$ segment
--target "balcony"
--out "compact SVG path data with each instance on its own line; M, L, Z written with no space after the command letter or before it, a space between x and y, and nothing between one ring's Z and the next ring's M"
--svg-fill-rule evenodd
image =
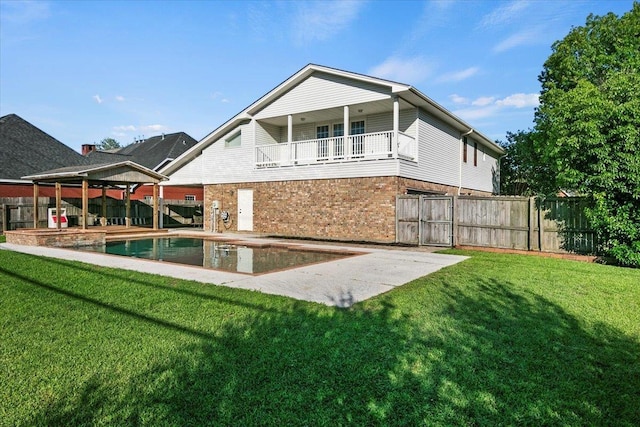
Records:
M417 156L417 145L415 138L398 131L398 142L394 143L394 131L372 133L299 141L288 143L269 144L256 146L256 168L267 168L288 166L346 162L369 160L398 159L415 160Z

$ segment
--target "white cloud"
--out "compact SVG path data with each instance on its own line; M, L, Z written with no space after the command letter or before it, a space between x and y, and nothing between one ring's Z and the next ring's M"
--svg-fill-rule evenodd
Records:
M112 129L117 132L135 131L136 129L136 127L132 125L124 125L122 126L117 126Z
M472 67L459 71L445 74L438 78L438 82L457 82L465 80L475 75L479 71L479 67Z
M535 93L527 94L521 93L517 93L506 97L500 100L496 101L496 105L501 106L507 107L511 106L517 108L531 107L535 107L539 106L539 94Z
M471 105L480 107L490 105L495 99L495 97L482 97L475 99L471 104Z
M361 8L365 2L357 0L347 0L345 1L333 1L329 2L325 1L305 2L300 4L293 27L294 33L294 39L301 44L316 40L322 41L327 40L347 28L350 23L356 19Z
M471 121L497 115L507 110L537 107L539 104L539 94L534 93L528 94L520 93L516 93L500 99L493 97L480 97L470 102L471 107L459 109L452 112L465 120ZM450 98L456 103L455 99L467 100L459 95L451 95ZM467 106L468 104L459 103Z
M474 108L469 108L461 109L453 111L453 114L460 117L465 120L472 121L492 116L499 111L499 107L495 105L489 105L484 107Z
M490 13L484 16L479 23L477 27L483 28L492 27L513 21L516 17L521 16L522 11L531 4L527 1L516 0L501 6L495 9Z
M456 94L453 94L449 96L449 97L455 105L456 104L468 104L469 102L469 100L467 98L460 96Z
M541 40L541 35L545 33L539 28L532 29L526 29L512 35L499 43L493 47L493 52L500 53L522 45L526 45L535 43Z
M426 59L422 57L406 58L390 57L380 64L371 68L368 72L370 75L409 84L414 84L425 80L431 74L432 66Z
M168 130L168 126L157 124L153 124L155 125L147 125L141 126L140 125L139 130L145 132L145 131L152 132L159 132Z
M102 104L103 102L102 98L98 95L94 95L92 98L97 102L95 103Z
M122 96L119 95L115 97L116 100L120 102L124 102L125 100L126 99Z

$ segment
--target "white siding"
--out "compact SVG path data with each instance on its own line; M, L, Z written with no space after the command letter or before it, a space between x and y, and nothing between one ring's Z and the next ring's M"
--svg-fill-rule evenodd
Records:
M389 89L372 84L320 73L314 74L264 108L255 115L256 119L301 113L305 112L373 101L388 99L390 95Z
M462 164L462 187L490 192L499 191L493 188L493 182L496 177L497 165L497 161L496 154L491 152L485 147L478 143L477 162L477 166L474 166L474 143L473 134L467 138L468 142L467 155L467 162Z
M399 130L404 133L411 136L416 136L416 127L418 122L417 115L417 109L410 109L406 110L400 110L400 117Z
M170 176L170 180L163 183L160 185L201 185L203 181L202 166L202 157L201 155L187 163L181 168L175 172Z
M420 109L418 125L419 146L418 163L402 162L400 166L400 173L403 177L455 186L459 185L459 161L460 145L459 132L424 112Z
M293 125L293 141L300 141L312 139L316 138L316 123L304 123L306 124ZM283 131L286 132L286 129Z
M256 126L256 144L260 145L265 144L271 144L286 141L287 138L286 129L283 137L282 133L282 129L278 126L265 123L261 123Z

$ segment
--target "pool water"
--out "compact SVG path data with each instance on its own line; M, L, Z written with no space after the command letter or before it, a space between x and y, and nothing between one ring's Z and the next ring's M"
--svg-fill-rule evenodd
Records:
M269 246L254 246L196 238L176 237L164 238L135 239L107 242L105 246L81 248L83 250L182 264L240 273L257 274L335 260L355 255L354 253L343 253L302 249L294 249L282 246L273 245Z

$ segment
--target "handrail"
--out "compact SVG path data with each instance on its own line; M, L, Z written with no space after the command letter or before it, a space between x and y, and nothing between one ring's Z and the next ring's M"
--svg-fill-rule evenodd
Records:
M386 131L354 135L333 137L283 143L259 145L255 147L255 162L257 167L275 167L295 165L352 161L396 158L411 159L416 159L417 147L415 138L401 132L398 133L398 141L394 145L394 131Z

